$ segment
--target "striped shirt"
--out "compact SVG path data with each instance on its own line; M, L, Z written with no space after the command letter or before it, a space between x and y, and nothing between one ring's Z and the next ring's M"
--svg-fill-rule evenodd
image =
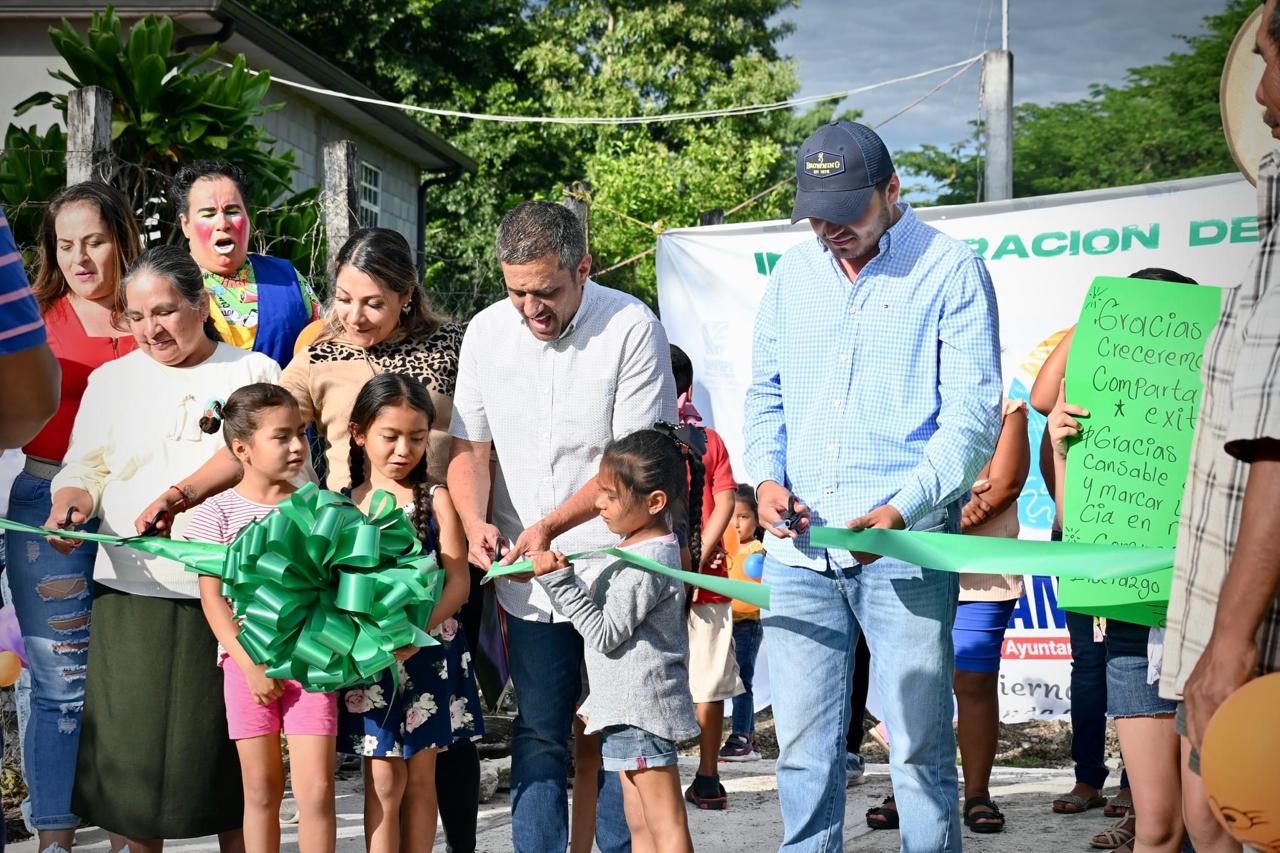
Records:
M185 539L230 544L244 527L274 511L277 506L257 503L249 500L233 488L215 495L193 509L184 535Z
M8 224L4 211L0 208L0 355L17 353L45 343L46 339L44 325L24 271L21 254L18 250Z
M242 529L273 511L277 506L260 504L243 497L233 488L208 499L194 509L184 535L187 540L206 541L229 545L239 534ZM220 664L229 654L219 641L215 660Z
M544 342L534 338L511 301L505 299L481 311L471 320L462 343L450 433L461 440L492 443L498 462L492 495L492 523L513 543L522 531L562 505L595 476L607 444L660 420L675 421L676 401L667 337L657 319L638 299L588 280L576 315L558 339ZM539 584L496 580L499 602L509 615L526 620L551 621L550 597ZM551 546L565 553L613 546L618 539L598 516L556 537ZM600 558L578 561L574 575L589 584L606 564Z
M1219 595L1231 562L1240 527L1252 442L1262 439L1280 439L1280 229L1275 227L1280 210L1280 151L1263 157L1257 184L1260 246L1245 281L1226 287L1221 318L1207 342L1202 369L1203 395L1182 505L1168 615L1160 689L1162 696L1180 699L1186 683L1212 635ZM1280 596L1276 597L1265 617L1258 634L1260 674L1280 669Z
M839 526L884 504L893 505L910 528L934 510L958 501L993 454L1001 423L1003 392L1000 366L997 308L993 287L983 262L966 245L919 221L910 207L900 203L901 217L881 238L878 252L852 282L816 237L788 250L776 265L755 321L751 385L747 392L745 414L746 468L753 486L769 479L785 485L812 511L813 524ZM850 567L854 561L848 551L815 549L805 535L797 539L768 538L767 552L783 563L823 570L829 563Z

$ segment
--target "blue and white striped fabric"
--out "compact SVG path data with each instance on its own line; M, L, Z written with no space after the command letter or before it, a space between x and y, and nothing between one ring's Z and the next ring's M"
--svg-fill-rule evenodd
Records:
M909 206L901 203L902 216L880 240L878 253L852 283L817 238L790 249L776 265L756 319L753 347L753 377L746 401L745 460L753 485L770 479L787 485L813 512L813 524L840 525L888 502L899 511L909 528L935 508L948 505L964 495L993 453L1001 424L1003 389L1000 369L997 307L993 287L983 262L968 247L918 220ZM797 540L767 538L768 553L786 564L826 569L826 551L809 546L807 535ZM832 551L832 563L852 566L850 554Z
M0 354L13 354L43 344L46 340L45 327L23 269L21 254L16 247L3 210L0 208Z

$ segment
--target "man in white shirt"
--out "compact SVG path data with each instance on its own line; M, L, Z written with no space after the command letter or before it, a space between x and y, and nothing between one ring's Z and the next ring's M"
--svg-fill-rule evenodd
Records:
M661 420L675 421L675 394L666 334L654 316L638 299L592 282L582 226L568 209L550 202L525 202L507 213L498 229L497 251L509 297L480 312L470 323L463 342L450 432L453 437L448 483L468 536L471 561L487 571L503 538L513 543L503 563L550 548L568 552L611 546L617 539L597 516L595 475L607 443ZM571 723L581 693L582 641L569 622L555 619L545 592L537 585L499 579L497 593L507 617L511 671L519 705L514 734L512 778L513 847L519 853L565 850L568 842L567 779ZM607 774L598 809L597 844L606 853L631 849L616 774ZM580 560L575 573L589 585L602 567L601 561ZM491 483L490 456L499 458ZM485 520L492 496L492 524Z

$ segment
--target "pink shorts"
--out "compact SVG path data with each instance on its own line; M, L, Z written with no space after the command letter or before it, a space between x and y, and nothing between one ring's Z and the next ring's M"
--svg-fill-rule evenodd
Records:
M221 662L224 674L224 695L229 735L231 740L240 740L283 731L286 736L309 735L337 737L337 712L336 693L311 693L304 690L298 681L282 680L283 694L267 706L258 704L249 689L244 675L237 664L228 657Z

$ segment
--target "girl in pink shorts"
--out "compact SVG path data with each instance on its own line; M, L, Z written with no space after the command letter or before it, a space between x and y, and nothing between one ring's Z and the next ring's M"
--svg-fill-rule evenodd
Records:
M222 596L220 578L203 576L198 580L203 610L220 645L218 661L224 672L224 691L229 737L237 743L244 790L244 841L246 850L280 850L279 807L286 787L279 739L282 729L287 738L292 774L292 786L299 812L299 849L308 853L332 853L337 845L334 784L337 724L336 693L307 693L297 681L269 678L263 665L253 663L238 641L239 628L228 603ZM306 432L297 403L286 389L261 382L236 390L224 404L215 402L201 427L212 433L220 423L226 443L243 465L244 475L239 485L206 501L194 510L186 533L189 538L230 544L245 526L266 515L296 490L292 483L306 463Z

